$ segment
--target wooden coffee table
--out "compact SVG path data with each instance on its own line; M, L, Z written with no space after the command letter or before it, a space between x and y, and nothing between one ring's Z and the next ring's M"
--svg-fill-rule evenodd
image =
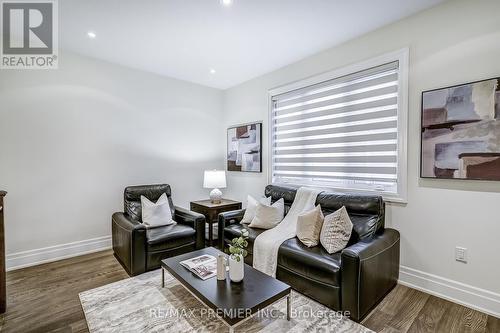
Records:
M228 274L225 281L220 281L215 277L205 280L199 278L179 263L181 261L205 254L211 255L216 257L223 252L211 247L166 259L161 261L162 273L162 287L164 287L164 270L166 270L176 278L187 290L208 307L230 327L230 332L233 332L234 328L260 310L285 297L287 300L287 320L290 320L290 297L291 287L284 283L257 270L250 266L245 264L243 281L239 283L231 283Z

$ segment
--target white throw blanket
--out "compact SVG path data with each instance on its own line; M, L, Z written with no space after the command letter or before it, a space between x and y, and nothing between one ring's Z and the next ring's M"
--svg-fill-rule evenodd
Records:
M253 249L253 267L262 272L273 277L276 275L277 261L278 250L282 243L287 240L296 236L296 228L298 215L307 209L313 209L317 196L322 191L308 188L300 187L297 192L293 203L288 213L282 221L275 227L262 233L255 238Z

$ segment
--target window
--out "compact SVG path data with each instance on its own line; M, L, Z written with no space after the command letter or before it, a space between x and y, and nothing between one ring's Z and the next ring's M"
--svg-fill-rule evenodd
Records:
M271 91L271 125L270 174L272 183L285 183L316 186L354 191L367 191L381 194L386 199L392 201L406 201L406 180L407 82L408 50L403 50L371 61L302 81Z

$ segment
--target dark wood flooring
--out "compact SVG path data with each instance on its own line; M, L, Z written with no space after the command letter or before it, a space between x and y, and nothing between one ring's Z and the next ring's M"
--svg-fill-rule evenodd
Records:
M428 333L426 332L461 333L469 332L494 333L500 333L500 319L416 290L398 284L375 309L367 316L361 324L377 332L390 333L397 332Z
M1 332L88 332L84 314L79 301L78 293L110 283L127 278L127 274L113 256L111 251L100 252L23 269L7 272L7 312L0 318Z
M88 332L83 312L78 297L78 293L129 277L113 256L111 250L83 256L14 271L7 273L8 308L6 313L0 316L0 332ZM404 286L398 285L372 312L361 324L377 332L391 333L398 332L470 332L496 333L500 332L500 319L464 307Z

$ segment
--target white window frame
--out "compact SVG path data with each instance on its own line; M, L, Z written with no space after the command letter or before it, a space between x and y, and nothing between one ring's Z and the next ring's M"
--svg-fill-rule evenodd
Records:
M273 153L274 141L272 121L273 104L272 101L273 97L285 93L330 80L389 63L399 61L398 84L398 137L397 174L398 180L397 193L390 193L360 188L347 187L349 188L325 186L325 189L340 191L377 194L381 195L385 201L403 203L407 203L408 169L408 151L407 147L408 137L408 84L409 62L409 48L403 48L403 49L376 57L365 61L350 65L321 74L317 75L269 90L268 95L268 139L268 166L267 164L268 183L272 183L278 185L290 185L290 183L280 183L272 182L273 176ZM311 186L319 186L315 184Z

